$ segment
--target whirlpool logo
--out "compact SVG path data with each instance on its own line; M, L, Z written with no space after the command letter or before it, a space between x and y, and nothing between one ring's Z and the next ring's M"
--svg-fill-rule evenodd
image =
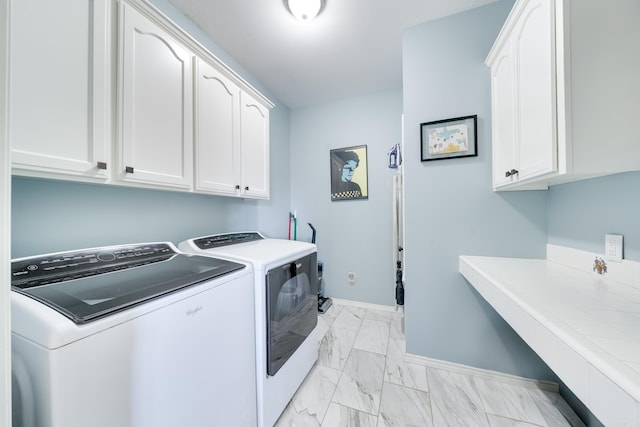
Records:
M197 306L198 307L187 309L185 312L185 314L190 317L195 315L202 310L203 310L203 307L201 305Z

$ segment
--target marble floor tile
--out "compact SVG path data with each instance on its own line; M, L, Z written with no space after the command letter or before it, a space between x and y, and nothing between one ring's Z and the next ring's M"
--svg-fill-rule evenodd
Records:
M428 372L427 367L404 362L405 344L404 340L390 339L388 348L384 378L385 381L391 383L424 391L429 391L428 380Z
M300 387L290 403L294 411L298 413L305 413L316 417L318 424L320 424L325 415L332 398L340 377L341 371L316 364L313 368Z
M331 306L325 313L319 314L319 318L320 318L324 319L328 326L332 326L335 320L342 310L343 306L335 304L332 304Z
M539 425L526 422L503 417L497 415L491 414L487 414L489 421L491 427L539 427Z
M311 414L306 410L304 410L299 412L295 411L291 404L284 411L274 426L275 427L319 427L322 425L318 423L317 417L313 414Z
M321 427L376 427L377 421L377 417L373 415L334 403L331 403Z
M355 341L354 344L354 348L381 354L386 354L388 345L390 327L389 322L382 320L377 320L369 318L365 318L362 323Z
M477 384L482 397L482 402L487 413L498 415L504 417L540 425L545 425L545 420L530 394L526 388L483 378L478 378Z
M464 375L437 369L428 369L428 375L434 425L439 426L449 426L488 427L489 423L478 391L473 381Z
M382 321L391 322L391 317L393 316L394 312L390 311L384 311L372 309L367 309L365 315L364 319L378 320Z
M333 398L333 402L374 415L378 415L383 379L383 374L385 362L385 356L360 350L353 349L341 376Z
M335 305L319 317L318 335L320 340L319 359L277 422L276 427L356 427L418 426L529 427L585 427L582 422L559 394L487 379L482 377L404 362L405 345L402 315L392 312L339 305ZM384 348L384 333L378 333L382 323L388 324L388 335L385 353L375 353ZM640 363L635 367L640 371Z
M391 318L390 329L390 339L404 339L405 336L404 331L404 315L393 314Z
M529 393L532 397L549 426L568 427L584 427L584 424L561 396L557 393L545 391L537 389L528 389Z
M328 367L341 370L345 367L346 362L355 341L357 335L357 331L340 328L333 326L328 330L323 338L320 342L318 360L318 364Z
M382 392L378 423L378 427L396 427L415 426L428 427L433 426L429 394L425 392L389 383L384 383Z
M318 341L321 342L324 336L328 330L329 330L330 326L326 319L322 316L318 316L318 322L316 327L317 329L317 333Z
M350 307L344 306L336 318L332 325L333 327L348 329L358 331L360 327L366 313L365 309L357 307Z

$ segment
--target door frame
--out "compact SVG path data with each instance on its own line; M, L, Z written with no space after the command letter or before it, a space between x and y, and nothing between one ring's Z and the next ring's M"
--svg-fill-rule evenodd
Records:
M9 283L11 254L10 256L11 228L10 224L11 214L11 185L10 152L8 133L8 96L9 86L8 81L9 69L8 65L10 29L10 12L11 0L0 0L0 148L1 152L0 159L0 233L3 237L0 241L0 427L11 427L11 339L10 288Z

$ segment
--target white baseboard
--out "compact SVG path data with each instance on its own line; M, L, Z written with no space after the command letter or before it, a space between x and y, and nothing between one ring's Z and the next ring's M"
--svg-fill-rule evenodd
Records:
M404 314L404 306L392 306L375 304L341 299L331 298L334 304L338 305L355 307L367 309L371 309L395 313Z
M529 388L559 393L559 385L553 382L530 379L509 374L469 366L446 361L428 358L413 354L405 353L404 360L406 362L428 367L432 368L445 370L462 374L472 375L487 379Z

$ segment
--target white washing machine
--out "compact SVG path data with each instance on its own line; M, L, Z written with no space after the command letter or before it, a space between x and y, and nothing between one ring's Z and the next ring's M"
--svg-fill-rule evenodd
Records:
M146 243L79 250L12 260L12 335L13 425L28 427L157 427L229 425L252 427L257 424L257 407L255 395L254 286L252 266L242 263L180 253L172 243Z
M258 427L272 427L318 358L317 315L317 252L315 244L281 239L269 239L256 232L243 232L207 236L190 239L179 244L179 249L185 252L200 254L249 263L253 266L255 278L256 346Z

